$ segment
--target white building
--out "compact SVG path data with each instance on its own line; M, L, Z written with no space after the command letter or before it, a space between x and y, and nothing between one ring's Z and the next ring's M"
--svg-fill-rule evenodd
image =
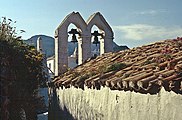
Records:
M54 77L55 69L55 56L53 56L48 58L47 59L47 66L49 70L48 71L52 79Z
M72 55L68 57L68 69L72 69L78 65L77 59L78 60L77 58L78 56L78 50L76 47ZM49 73L51 77L54 77L55 69L55 56L53 56L48 58L47 59L47 66L49 69Z

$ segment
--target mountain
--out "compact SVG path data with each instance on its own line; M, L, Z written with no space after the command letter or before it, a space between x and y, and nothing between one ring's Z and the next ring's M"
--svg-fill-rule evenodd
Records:
M54 55L54 45L55 47L54 42L54 38L50 37L51 36L41 35L36 35L34 36L33 36L27 40L25 40L25 44L26 43L30 45L32 45L36 47L37 45L37 41L38 37L41 37L42 41L43 50L49 58L50 56Z
M114 52L117 52L123 50L129 49L129 47L125 46L120 45L122 46L117 45L114 41L113 43L113 48Z
M26 43L30 45L32 45L36 47L37 43L38 36L39 37L43 38L42 39L43 49L43 51L46 53L47 57L53 56L54 54L54 38L49 36L43 35L37 35L33 36L27 40L25 40L25 44ZM77 46L77 43L68 42L68 52L69 56L72 55L72 54ZM113 48L115 52L122 50L129 49L127 46L121 46L117 45L114 41L113 44ZM92 47L92 51L98 48L98 46L97 46L93 44L92 43L91 49Z

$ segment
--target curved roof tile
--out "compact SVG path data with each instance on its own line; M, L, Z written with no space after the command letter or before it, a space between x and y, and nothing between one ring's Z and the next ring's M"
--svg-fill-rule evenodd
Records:
M53 81L55 86L60 87L68 87L73 86L84 89L84 85L90 88L100 89L101 86L105 86L109 87L114 90L128 90L143 93L152 93L150 94L158 93L162 86L167 91L173 91L182 94L182 40L178 38L179 39L167 40L162 42L158 42L140 47L134 48L130 50L121 51L116 53L107 53L92 60L88 60L83 64L68 72L61 76L60 76Z

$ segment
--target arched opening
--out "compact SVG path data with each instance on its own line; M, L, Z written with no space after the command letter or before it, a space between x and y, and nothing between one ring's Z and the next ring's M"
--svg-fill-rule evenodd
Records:
M98 12L96 13L95 13L92 15L91 16L87 21L87 27L90 33L91 33L92 29L92 28L95 24L99 29L99 33L101 33L103 37L100 40L100 55L101 55L108 52L112 52L113 50L113 32L111 28L107 22L102 15Z
M69 27L68 25L68 32L67 30L68 34L68 45L67 49L68 55L68 68L71 69L72 69L78 65L78 41L80 37L80 35L82 31L76 27L73 23L70 23Z
M55 76L57 76L66 72L69 68L68 61L68 56L72 53L68 54L68 41L71 41L72 38L77 38L78 40L78 53L79 51L78 58L78 64L82 64L88 58L90 54L89 53L90 50L88 44L86 43L88 38L87 36L87 32L85 32L87 27L87 25L81 16L78 12L72 12L71 14L67 15L63 21L58 27L55 31ZM80 37L77 35L78 33L80 36ZM77 29L74 29L75 28Z
M104 39L105 33L104 31L100 29L95 25L93 25L91 29L91 44L92 42L91 47L91 56L94 58L100 55L100 44L103 40L101 39Z

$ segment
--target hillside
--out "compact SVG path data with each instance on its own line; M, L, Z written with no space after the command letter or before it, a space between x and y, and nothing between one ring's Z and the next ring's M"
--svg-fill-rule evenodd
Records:
M41 37L43 42L43 49L47 55L49 57L54 55L54 38L50 37L51 36L41 35L36 35L34 36L33 36L27 40L25 40L26 43L36 46L37 42L36 42L38 37ZM76 46L77 48L77 43L68 42L68 50L69 56L74 52L75 48ZM121 46L117 45L114 41L113 44L113 48L115 52L122 50L129 49L127 46ZM91 47L92 49L92 51L96 49L96 47L93 43Z
M162 86L168 91L173 91L178 93L182 93L182 39L174 39L172 40L167 40L148 45L145 45L141 47L134 48L130 50L127 50L114 53L107 53L101 56L100 56L93 60L89 60L85 63L68 72L63 75L56 78L53 82L55 86L60 87L69 87L73 86L75 87L84 89L84 85L90 88L100 89L101 86L106 86L111 89L118 90L123 90L128 91L126 90L134 91L142 93L158 93Z
M48 57L53 55L54 53L54 39L52 37L44 35L37 35L33 36L27 40L25 40L25 42L36 47L37 43L38 36L39 37L43 38L42 39L43 46L43 50L47 55Z

